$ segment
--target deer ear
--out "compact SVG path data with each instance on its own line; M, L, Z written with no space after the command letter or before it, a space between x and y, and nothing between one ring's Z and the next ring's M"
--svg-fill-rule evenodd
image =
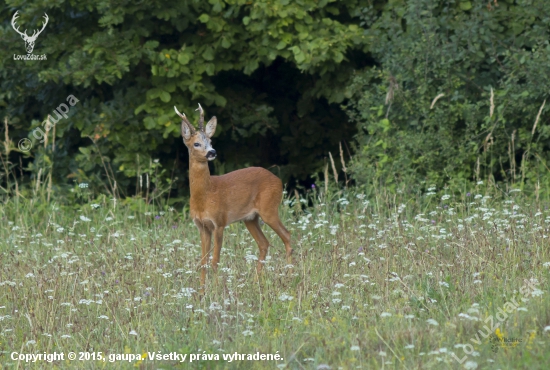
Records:
M188 125L183 121L182 120L181 127L181 132L182 136L186 141L190 139L192 135L192 133Z
M205 133L210 139L214 134L216 129L217 123L217 119L215 116L211 118L207 124L205 129Z

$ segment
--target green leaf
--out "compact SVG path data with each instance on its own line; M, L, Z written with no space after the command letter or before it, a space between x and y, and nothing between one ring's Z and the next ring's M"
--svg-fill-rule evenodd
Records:
M134 110L134 115L138 115L139 113L145 109L146 105L145 103L140 105Z
M151 130L154 128L155 128L156 124L155 120L151 117L149 116L145 118L144 119L143 121L146 128L146 129Z
M151 100L155 99L161 95L159 94L163 91L162 90L158 88L154 88L149 90L148 90L146 95L149 100Z
M466 11L471 9L472 7L472 5L470 1L466 1L464 2L460 2L460 4L459 5L462 10Z
M276 49L279 50L284 49L287 45L287 43L283 41L281 41L277 44Z
M88 156L89 154L90 156L90 148L84 147L80 147L78 148L80 152Z
M383 131L383 132L387 132L390 128L390 121L387 119L385 118L380 121L380 126L382 127Z
M171 81L163 85L163 89L168 92L171 93L173 93L175 91L176 85L174 81Z
M157 119L157 124L161 125L162 126L166 126L166 125L169 121L170 120L170 116L166 114L165 114L161 116Z
M160 94L160 98L163 102L167 103L168 102L171 100L171 96L170 93L166 92L167 91L162 91Z
M250 21L250 17L246 16L243 18L243 23L244 25L248 25Z
M202 23L206 23L210 20L210 16L207 14L202 14L199 18L199 19Z
M221 45L222 47L227 49L228 48L232 45L231 44L227 38L225 37L223 37L221 43Z
M189 54L185 53L186 52L182 52L178 54L177 61L182 65L186 65L188 64L190 59Z
M216 104L217 105L222 107L226 107L225 106L227 102L226 98L221 95L216 95L214 99ZM219 127L219 124L218 125Z
M205 60L210 61L212 61L214 58L214 52L212 47L207 47L203 53L202 56Z
M295 59L298 64L301 64L306 58L305 54L302 51L298 46L291 47L294 54Z
M205 68L205 72L206 70L207 75L212 76L215 74L215 67L214 63L206 63Z

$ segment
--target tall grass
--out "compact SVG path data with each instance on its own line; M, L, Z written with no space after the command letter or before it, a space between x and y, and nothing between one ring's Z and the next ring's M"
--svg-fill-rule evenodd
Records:
M388 197L378 192L369 198L353 190L320 194L313 190L299 197L300 208L294 197L283 200L280 217L292 233L295 265L286 265L283 244L267 225L262 228L272 244L263 274L256 276L257 246L242 224L234 224L226 229L218 274L209 269L205 296L198 296L200 245L198 232L185 212L168 208L162 212L136 206L140 201L83 203L79 209L66 209L55 204L39 206L22 198L9 200L0 206L3 227L0 231L0 363L9 368L102 368L125 369L189 368L390 369L456 369L461 368L544 369L550 361L549 235L550 215L547 205L532 202L515 191L502 195L484 193L450 194L433 189L416 198ZM131 362L71 361L23 363L10 359L12 353L100 352L104 355L129 353L143 355L150 352L193 354L277 353L284 359L279 361L200 361L188 362L143 360ZM492 348L490 337L473 343L488 318L514 298L520 304L492 335L523 340L514 347ZM538 284L522 302L520 289L528 280ZM461 359L468 343L475 350L460 364L453 355Z

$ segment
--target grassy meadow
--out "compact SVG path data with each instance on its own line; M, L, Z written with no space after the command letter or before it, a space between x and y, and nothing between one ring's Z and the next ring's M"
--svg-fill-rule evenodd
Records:
M10 369L71 368L94 369L196 369L477 369L546 369L550 361L550 252L549 247L550 205L527 198L519 191L498 193L479 186L470 193L450 194L435 188L416 198L396 197L380 193L367 196L352 190L324 194L312 189L298 201L287 195L280 209L281 218L293 235L294 265L287 265L282 242L266 224L262 229L272 244L263 274L256 276L257 245L242 223L234 224L226 229L218 274L208 269L206 293L199 297L200 238L186 210L146 206L141 200L133 198L123 201L100 197L70 209L52 202L14 198L0 205L0 367ZM65 352L65 359L53 362L13 360L10 354ZM222 355L233 354L279 354L279 361L223 360ZM188 354L186 361L150 359L152 352ZM66 356L70 352L88 352L88 361L69 361ZM114 354L140 354L142 360L108 360ZM486 338L479 333L486 324L491 334ZM100 351L106 361L96 359Z

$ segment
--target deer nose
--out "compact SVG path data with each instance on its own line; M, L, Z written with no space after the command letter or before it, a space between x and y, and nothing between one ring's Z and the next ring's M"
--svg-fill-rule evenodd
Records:
M215 158L216 156L216 151L213 149L212 149L208 151L207 154L207 158Z

